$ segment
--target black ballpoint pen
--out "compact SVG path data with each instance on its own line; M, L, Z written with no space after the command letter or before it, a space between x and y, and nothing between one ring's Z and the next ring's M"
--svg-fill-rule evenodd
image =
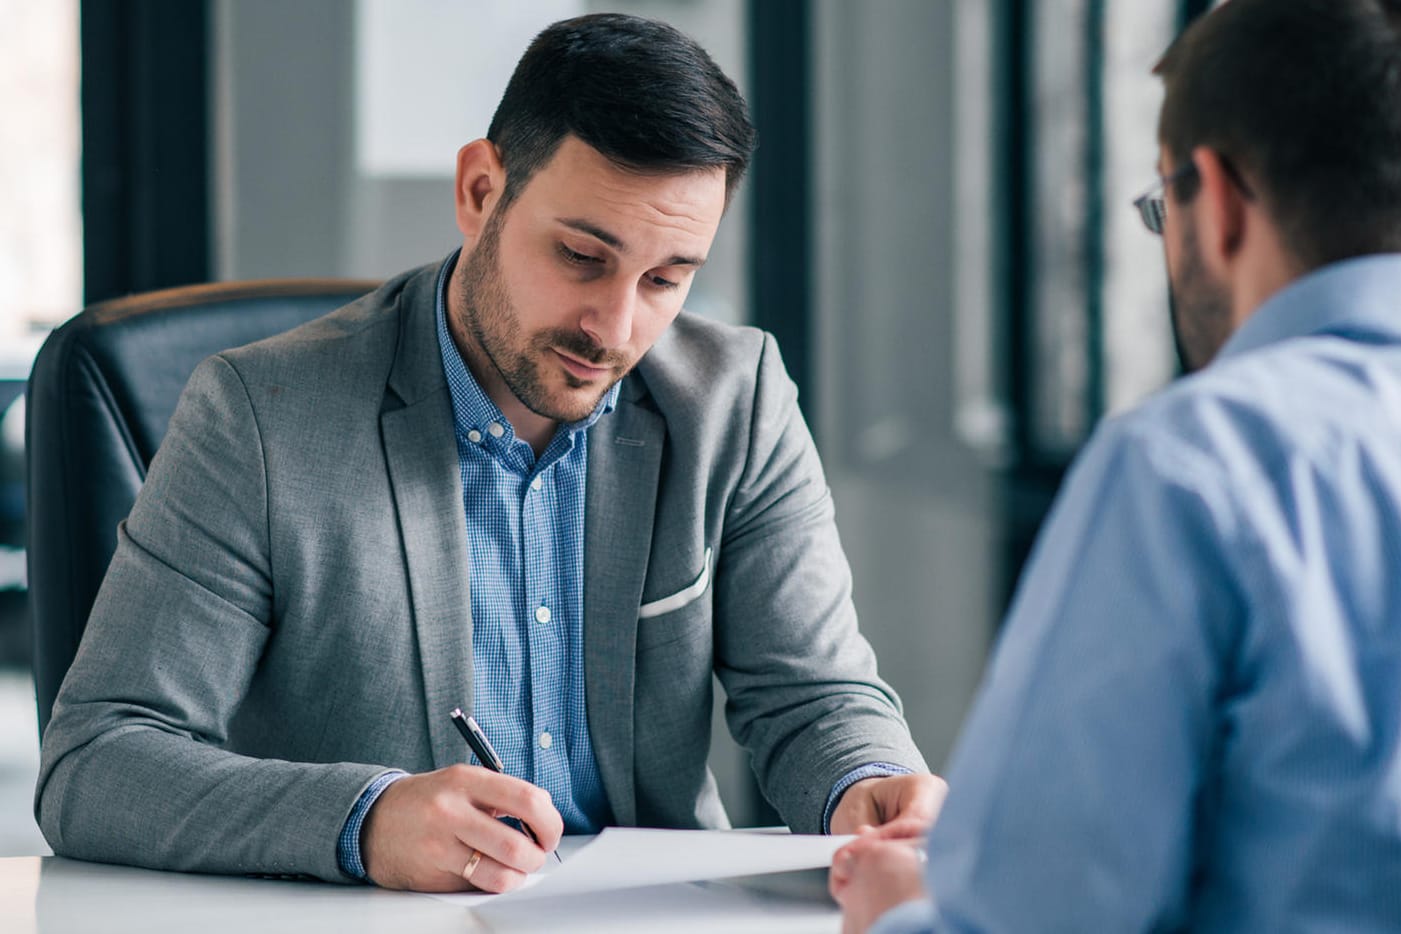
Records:
M496 773L505 774L504 764L475 720L462 712L460 708L454 708L450 713L450 717L471 750L484 767ZM516 821L527 836L538 846L542 846L538 837L525 822L517 818ZM559 853L555 851L553 855L562 863Z

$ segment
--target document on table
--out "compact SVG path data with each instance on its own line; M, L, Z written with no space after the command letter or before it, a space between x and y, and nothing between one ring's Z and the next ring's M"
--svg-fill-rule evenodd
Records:
M558 896L829 867L836 850L853 838L849 836L803 835L764 832L609 828L565 857L565 861L531 877L525 886L504 895L465 894L436 896L468 905Z

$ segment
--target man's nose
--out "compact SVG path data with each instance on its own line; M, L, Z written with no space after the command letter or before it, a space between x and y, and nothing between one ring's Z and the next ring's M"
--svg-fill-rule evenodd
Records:
M600 347L610 350L625 346L631 338L637 298L636 290L630 282L612 282L595 292L582 320L582 328Z

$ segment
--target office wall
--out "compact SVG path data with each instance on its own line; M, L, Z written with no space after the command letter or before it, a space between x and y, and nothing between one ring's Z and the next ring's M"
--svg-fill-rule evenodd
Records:
M901 692L916 741L936 769L946 757L979 677L999 608L996 490L986 457L969 442L967 427L990 402L990 325L986 166L992 155L986 3L873 0L863 4L818 0L816 37L817 301L822 447L843 540L852 563L862 628L877 649L883 675Z

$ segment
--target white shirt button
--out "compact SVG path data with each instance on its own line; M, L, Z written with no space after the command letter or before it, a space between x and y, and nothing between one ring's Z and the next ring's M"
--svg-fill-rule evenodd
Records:
M475 444L481 442L482 436L480 432L474 429L473 429L468 432L467 436L469 441Z
M542 623L549 623L552 617L551 612L547 606L538 606L534 615L537 622Z
M487 427L488 432L495 438L500 438L504 435L505 431L504 427L500 423L492 422Z
M540 748L548 750L547 749L551 748L553 740L551 734L547 731L545 731L540 734L538 741Z
M530 485L533 490L537 491L541 490L543 485L541 477L537 476L531 481Z

